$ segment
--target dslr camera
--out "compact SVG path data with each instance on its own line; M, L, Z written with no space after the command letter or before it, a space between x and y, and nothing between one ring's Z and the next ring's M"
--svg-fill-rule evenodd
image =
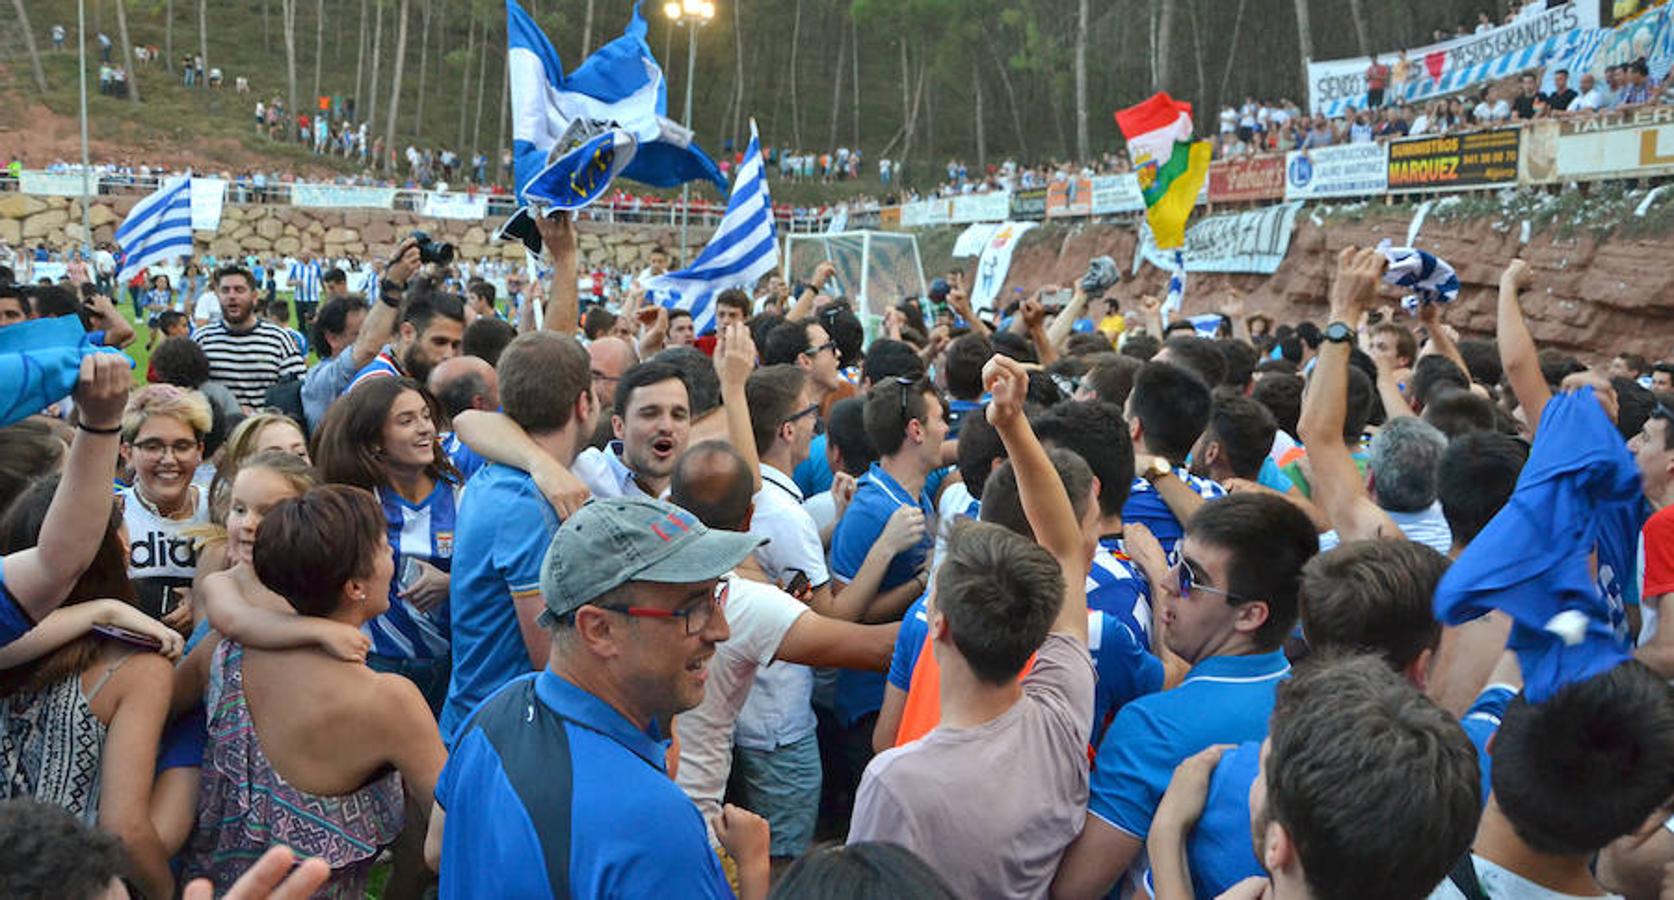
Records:
M434 239L424 231L415 231L409 236L417 242L422 264L451 265L455 254L455 248L452 244Z

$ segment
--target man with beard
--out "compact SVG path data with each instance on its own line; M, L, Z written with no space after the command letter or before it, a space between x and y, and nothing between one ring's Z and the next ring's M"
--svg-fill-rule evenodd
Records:
M210 379L225 385L247 415L262 407L268 388L283 379L300 377L305 371L304 359L295 341L285 328L260 319L256 314L256 278L247 268L232 264L217 271L214 280L222 311L222 320L203 326L194 337L210 363Z
M409 377L424 383L435 366L458 355L465 327L463 302L460 297L430 288L421 288L409 293L402 305L395 343L386 345L374 359L357 373L344 393L367 379L390 376Z

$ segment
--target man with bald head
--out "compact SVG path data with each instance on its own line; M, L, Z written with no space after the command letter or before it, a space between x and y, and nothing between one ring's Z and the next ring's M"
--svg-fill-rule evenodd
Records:
M495 411L500 407L498 379L495 369L484 360L474 356L456 356L437 365L429 374L427 387L440 403L450 420L467 410ZM467 446L451 429L441 435L443 447L464 478L469 479L486 461Z
M776 660L814 666L854 668L881 671L888 665L898 624L860 625L823 616L780 589L764 569L759 549L736 566L730 576L726 612L730 636L718 646L709 662L702 703L677 719L681 755L676 780L707 818L719 813L733 762L732 738L738 715L747 700L758 668ZM690 512L712 531L748 532L754 512L753 476L748 462L726 441L707 441L694 445L678 459L672 477L669 500ZM812 799L817 807L817 786ZM795 855L775 851L774 856Z

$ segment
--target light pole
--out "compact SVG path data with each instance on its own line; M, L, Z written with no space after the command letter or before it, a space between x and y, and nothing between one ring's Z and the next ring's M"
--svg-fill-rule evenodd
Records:
M688 61L684 110L682 124L689 132L691 128L693 85L695 75L696 37L697 29L711 21L715 15L715 4L709 0L668 0L663 7L664 14L676 25L686 27L688 34ZM680 265L688 265L690 182L682 184L681 233Z

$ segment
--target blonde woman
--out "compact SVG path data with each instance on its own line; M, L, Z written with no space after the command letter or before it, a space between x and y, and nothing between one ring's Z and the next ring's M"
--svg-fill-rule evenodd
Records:
M133 484L117 492L129 538L128 576L134 583L140 609L178 628L190 622L190 603L182 602L196 571L199 551L185 530L208 520L208 491L193 483L193 476L203 459L204 440L212 421L209 403L200 392L167 385L150 385L131 394L122 418L122 458L133 473Z

